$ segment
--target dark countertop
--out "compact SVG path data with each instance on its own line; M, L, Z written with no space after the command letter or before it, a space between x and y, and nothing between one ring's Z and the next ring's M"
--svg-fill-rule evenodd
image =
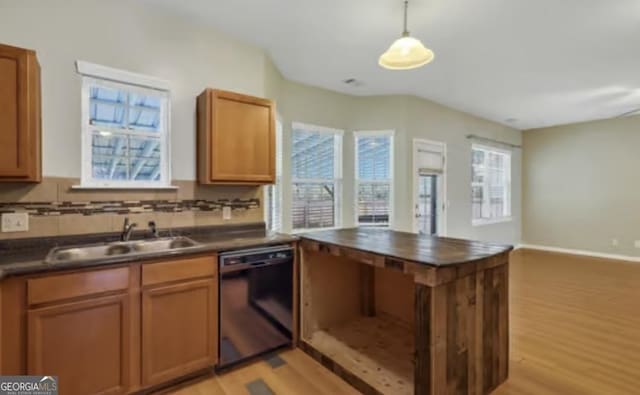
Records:
M291 243L299 239L294 236L265 231L264 223L257 224L213 226L208 227L175 229L171 231L161 232L161 236L186 236L199 243L197 246L169 251L162 251L150 254L140 255L126 255L112 256L93 261L47 264L44 259L52 248L63 246L77 246L85 244L107 243L118 240L118 233L9 240L0 241L0 279L10 276L21 275L117 264L153 260L213 252L221 252L262 246ZM144 231L133 235L132 240L138 240L144 237Z
M514 248L510 245L506 245L450 238L420 235L383 229L367 228L352 228L312 232L299 235L302 240L308 240L357 250L437 267L449 266L483 259L509 251Z

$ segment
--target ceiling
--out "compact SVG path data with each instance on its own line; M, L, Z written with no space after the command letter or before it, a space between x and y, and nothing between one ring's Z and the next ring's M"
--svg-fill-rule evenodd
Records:
M411 94L432 100L450 107L521 129L527 129L617 116L640 108L640 0L412 0L409 4L409 30L436 53L434 62L416 71L388 71L377 66L377 58L402 31L402 0L180 0L144 0L150 3L167 7L179 14L202 22L266 49L279 69L287 79L355 95ZM356 86L343 83L347 78L356 78L362 85Z

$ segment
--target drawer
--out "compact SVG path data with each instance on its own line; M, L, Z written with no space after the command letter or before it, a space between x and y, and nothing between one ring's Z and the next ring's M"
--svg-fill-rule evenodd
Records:
M129 267L119 267L121 268L80 272L29 279L27 283L28 303L30 305L52 302L86 296L95 295L118 291L127 291L129 284Z
M217 257L213 256L200 257L174 260L162 262L145 264L142 265L142 285L146 286L189 279L215 276L217 273Z

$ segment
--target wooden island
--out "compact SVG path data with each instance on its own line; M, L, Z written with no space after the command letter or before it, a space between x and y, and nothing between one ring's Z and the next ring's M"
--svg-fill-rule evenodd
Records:
M488 394L508 378L508 267L510 246L455 239L424 236L387 230L358 228L324 231L301 235L300 248L300 347L306 352L364 394L424 395L429 394Z

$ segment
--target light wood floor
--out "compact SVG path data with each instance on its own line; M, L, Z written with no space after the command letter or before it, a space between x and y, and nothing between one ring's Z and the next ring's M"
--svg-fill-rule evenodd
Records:
M509 380L495 391L494 395L613 395L640 394L640 264L588 258L541 252L520 250L512 254L510 298L511 358ZM261 378L275 395L356 394L353 389L299 350L289 350L280 354L287 364L274 369L263 361L187 387L175 393L180 395L201 394L217 394L224 395L249 394L245 384Z

